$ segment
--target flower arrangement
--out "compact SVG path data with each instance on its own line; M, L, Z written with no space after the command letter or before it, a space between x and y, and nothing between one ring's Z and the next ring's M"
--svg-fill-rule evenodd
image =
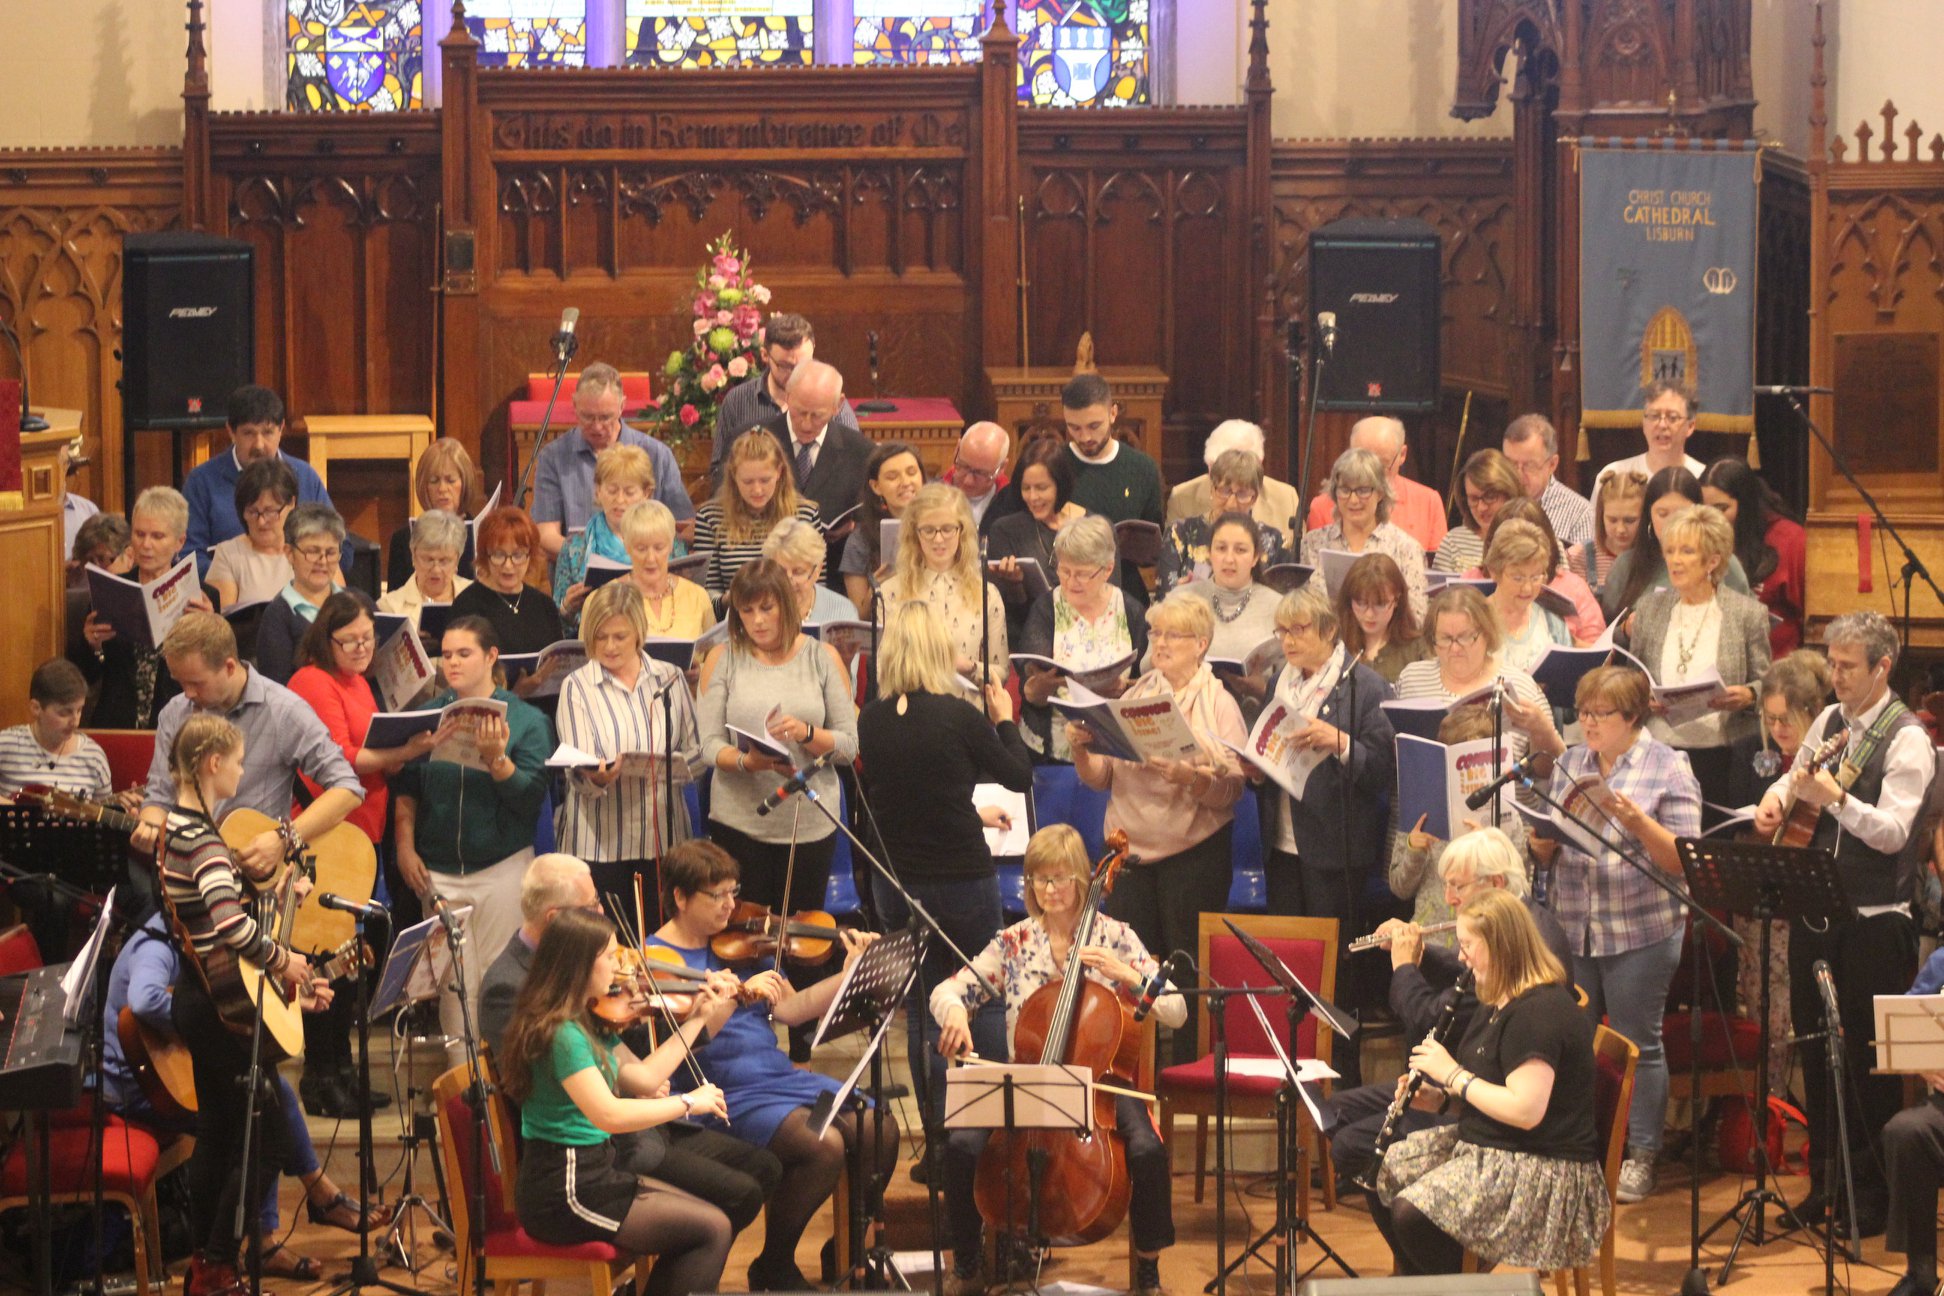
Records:
M729 389L758 372L764 333L764 308L771 299L770 290L750 277L748 253L736 246L727 232L708 246L709 260L697 273L691 302L693 342L685 348L671 351L663 368L668 387L658 409L657 434L667 443L677 448L693 437L712 433L722 397Z

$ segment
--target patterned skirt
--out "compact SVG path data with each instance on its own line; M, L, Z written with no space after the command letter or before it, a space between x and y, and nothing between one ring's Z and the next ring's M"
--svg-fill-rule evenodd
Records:
M1379 1198L1386 1205L1401 1196L1451 1237L1488 1262L1549 1271L1589 1264L1597 1254L1612 1211L1600 1165L1490 1148L1459 1140L1455 1124L1415 1132L1389 1148L1378 1176Z

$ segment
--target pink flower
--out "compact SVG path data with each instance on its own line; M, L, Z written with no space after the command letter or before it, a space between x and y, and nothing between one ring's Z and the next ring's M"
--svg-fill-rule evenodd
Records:
M748 296L759 305L767 305L771 299L771 291L765 286L759 284L747 288Z
M741 305L733 313L733 326L740 337L747 338L753 335L761 323L761 314L753 305Z
M692 305L693 313L698 317L705 317L712 313L715 308L715 301L712 294L704 293L698 293L694 299Z
M711 320L704 318L699 318L693 321L693 330L695 337L699 339L707 335L712 326Z
M740 271L743 262L738 258L725 253L716 255L713 259L713 266L721 275L729 275Z
M728 281L720 274L708 276L707 283L707 287L712 290L719 291L728 285Z
M693 427L699 420L700 414L693 404L685 404L680 408L678 416L684 426Z
M714 320L715 324L719 326L731 326L734 317L731 312L727 310L719 310L715 313Z
M735 379L741 379L749 374L750 362L746 356L738 355L730 360L727 367L728 376Z

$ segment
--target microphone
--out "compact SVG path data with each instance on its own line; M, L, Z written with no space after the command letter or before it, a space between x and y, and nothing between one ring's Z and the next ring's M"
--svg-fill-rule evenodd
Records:
M450 904L445 898L435 892L431 898L430 903L444 930L450 945L456 947L461 943L462 936Z
M1834 389L1829 387L1784 385L1758 385L1752 388L1754 394L1782 396L1801 394L1834 394Z
M1175 982L1188 980L1193 975L1193 965L1185 951L1177 951L1158 970L1145 986L1132 1018L1137 1024L1145 1019L1153 1008L1157 999L1167 992Z
M766 816L796 793L803 791L813 776L833 763L838 758L835 748L818 757L809 765L793 772L790 778L762 801L757 810L758 816Z
M1843 1033L1832 974L1828 962L1818 958L1811 967L1822 999L1827 1020L1827 1031L1840 1039Z
M332 892L322 892L318 898L319 907L353 914L366 919L389 918L389 911L382 905L375 902L359 902Z
M867 335L869 367L874 385L877 381L877 376L880 368L879 345L879 333L875 330L868 330Z
M1337 338L1337 317L1334 311L1322 311L1317 313L1316 320L1321 347L1326 357L1332 355Z
M551 345L558 360L564 364L574 356L578 348L576 330L580 312L578 308L568 307L563 310L559 327L551 340Z
M1467 795L1465 802L1467 808L1477 810L1488 804L1506 784L1550 777L1555 759L1549 753L1537 752L1528 755L1525 759L1515 762L1500 775L1486 785Z

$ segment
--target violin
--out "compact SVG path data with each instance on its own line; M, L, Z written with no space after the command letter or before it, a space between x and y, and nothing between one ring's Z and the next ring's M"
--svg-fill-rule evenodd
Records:
M1086 1245L1109 1236L1126 1216L1131 1188L1122 1139L1094 1135L1117 1130L1116 1099L1108 1089L1095 1087L1094 1133L1084 1135L1062 1130L993 1131L978 1161L974 1200L987 1227L1020 1233L1034 1226L1056 1245ZM1096 865L1062 976L1035 991L1022 1006L1014 1030L1013 1059L1085 1067L1097 1078L1119 1080L1123 1089L1136 1074L1143 1031L1123 997L1088 977L1079 955L1091 944L1100 907L1128 853L1128 836L1118 828L1107 836L1108 852ZM1016 1188L1038 1175L1038 1221L1027 1219L1029 1196Z
M661 947L639 949L623 946L616 951L617 973L607 994L590 1001L589 1008L597 1023L617 1032L627 1029L658 1011L657 998L665 999L669 1012L678 1019L692 1011L695 991L709 974L688 967L674 951Z
M711 940L711 951L728 965L747 963L776 956L779 943L783 944L783 957L799 963L820 964L828 960L840 942L840 932L832 915L819 911L799 911L785 920L769 906L746 901L738 902L725 929Z

